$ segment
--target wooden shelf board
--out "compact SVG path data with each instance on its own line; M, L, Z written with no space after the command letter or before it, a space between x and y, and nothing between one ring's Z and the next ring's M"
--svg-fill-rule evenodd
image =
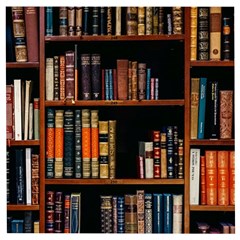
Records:
M133 185L137 184L144 185L156 185L154 184L161 185L183 185L185 180L181 179L45 179L45 184L52 185L78 185L76 184L83 185Z
M6 68L39 68L39 62L21 62L23 63L19 62L7 62L6 64Z
M210 61L192 61L190 62L190 66L195 67L234 67L234 62L233 60L229 61L212 61L208 60Z
M23 205L17 204L19 205L13 204L8 204L7 206L7 210L10 211L27 211L27 210L31 211L35 211L39 210L39 205Z
M166 99L162 100L114 100L78 100L73 102L71 101L45 101L45 105L46 107L61 106L184 106L184 100L182 99Z
M221 206L217 205L213 206L207 205L190 205L190 211L235 211L235 206Z
M6 145L10 147L11 146L38 146L40 145L40 141L38 140L13 140L7 139L6 141Z
M235 144L235 139L218 139L214 140L214 139L212 140L208 139L204 139L202 140L190 140L190 145L209 145L218 146L216 145L223 146L234 146Z

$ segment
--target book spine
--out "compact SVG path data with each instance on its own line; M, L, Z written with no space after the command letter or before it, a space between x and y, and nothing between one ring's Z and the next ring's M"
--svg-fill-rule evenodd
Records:
M146 142L144 143L145 147L144 155L145 163L144 161L145 167L145 178L154 178L154 172L153 168L154 170L153 149L153 142Z
M82 178L82 141L81 134L82 130L81 115L81 111L80 109L76 109L75 112L74 117L75 115L74 125L75 123L75 129L74 133L75 137L75 178Z
M206 164L206 189L207 205L217 205L217 151L207 150L206 152L205 150Z
M139 100L143 100L146 99L146 63L138 63L138 98Z
M6 10L6 61L9 62L14 62L15 60L15 51L13 31L12 13L12 11L10 7L7 7Z
M11 232L14 233L23 233L24 231L24 220L22 219L13 219L11 222Z
M47 111L46 133L46 178L53 178L54 176L54 164L55 152L54 154L55 148L54 150L55 142L55 118L54 120L55 114L54 109L48 108Z
M138 190L136 191L137 203L137 233L144 233L145 229L145 225L144 218L145 220L144 211L144 190Z
M222 14L222 8L220 7L210 7L210 60L221 60L221 32L222 26L221 28Z
M167 178L167 148L166 144L167 138L166 127L163 127L161 132L160 133L160 139L161 143L160 141L161 155L161 178Z
M173 201L173 223L172 232L176 234L182 233L183 219L183 195L181 194L174 194L172 195Z
M229 154L229 201L230 205L235 205L235 151L230 151Z
M70 233L70 201L71 197L70 194L66 194L64 197L64 227L63 225L64 229L63 232L66 233Z
M205 78L200 78L200 84L199 89L200 87L199 94L199 106L198 123L198 133L197 138L200 139L204 139L205 135L204 136L205 130L205 119L206 103L207 79Z
M59 7L59 35L62 36L67 36L68 34L68 11L67 7Z
M33 103L30 103L29 106L29 122L28 137L29 135L28 139L31 140L33 139Z
M145 218L145 233L152 233L153 231L153 209L152 211L153 203L153 199L152 194L146 193L145 192L144 201Z
M229 151L219 151L221 150L217 151L217 175L218 173L217 180L218 178L217 187L218 187L217 192L218 196L217 197L218 201L218 205L225 205L223 206L229 205Z
M92 10L92 34L93 36L97 36L99 33L99 8L97 7L93 7Z
M116 7L116 34L114 35L119 36L121 35L121 17L122 7Z
M54 219L55 219L54 230L55 233L63 233L63 192L57 191L55 194L55 199L54 206L55 204Z
M46 24L46 28L45 32L46 36L53 36L53 7L45 7Z
M54 100L59 100L60 91L59 74L59 56L54 56L53 59L53 64L54 80Z
M75 58L75 52L73 51L67 51L65 54L65 67L66 65L65 72L65 95L66 99L75 99L75 70L74 66Z
M159 18L158 23L159 21L158 34L160 35L164 34L164 7L159 7Z
M68 35L70 36L74 36L75 34L75 8L73 7L69 7L67 8L68 16Z
M233 91L231 90L221 90L220 92L219 90L220 96L219 95L220 99L220 139L228 139L232 138L232 134L233 116Z
M24 117L24 140L28 140L29 138L28 132L29 126L29 112L30 96L30 92L31 80L26 80L25 83L25 101L24 105L25 103L24 112L25 110Z
M154 100L158 100L159 98L159 78L155 78L154 81Z
M163 233L163 194L158 194L154 193L153 196L153 233Z
M200 182L200 149L191 148L190 151L190 204L193 205L199 205L199 190L200 190L199 186Z
M81 229L81 193L71 193L70 208L70 233L80 233Z
M151 35L153 32L153 7L146 7L146 22L145 20L146 24L146 35Z
M14 79L14 108L13 106L14 112L14 139L17 140L22 140L22 116L21 111L22 113L21 98L21 79Z
M124 197L122 196L117 196L117 233L125 233L125 218L124 201Z
M167 129L167 178L174 178L174 164L173 159L174 161L173 144L173 126L168 126Z
M109 85L110 87L109 80L109 69L105 69L105 75L103 76L105 76L104 80L105 86L105 100L110 100L110 92Z
M109 69L108 73L109 75L109 100L113 100L113 69Z
M45 82L46 86L46 100L48 101L52 101L54 98L54 94L53 96L54 90L54 63L53 58L46 58L46 74L45 72L46 80Z
M81 54L81 77L82 95L82 99L85 100L90 100L91 98L91 89L90 68L90 54Z
M222 52L222 59L225 61L229 61L231 57L231 35L230 18L228 17L224 17L223 20L222 35L223 37L222 42L223 40L222 47L223 47Z
M82 22L83 16L82 18L83 14L83 7L75 7L76 13L76 36L82 36L82 28L83 24Z
M107 7L107 35L112 35L112 11L113 7Z
M32 186L31 188L32 180L31 164L32 156L32 149L28 147L26 148L25 149L25 179L26 197L26 203L27 205L31 205L32 203Z
M69 109L64 111L64 159L63 170L63 174L65 178L73 178L74 174L74 129L74 111Z
M125 233L137 233L137 196L135 195L126 194L124 197L125 211Z
M173 34L182 34L183 32L183 8L181 7L172 7L172 20L173 30Z
M14 109L14 86L12 85L7 85L6 88L6 119L7 117L6 126L6 135L7 139L13 139L14 131L13 132L14 124L14 115L13 117Z
M92 99L95 100L100 100L101 98L101 63L101 58L100 54L92 54L91 57L91 74L92 92Z
M45 220L45 229L46 233L54 233L54 218L55 216L54 211L55 193L54 191L46 191L46 203Z
M91 166L90 162L91 156L91 129L90 110L88 109L82 109L82 177L85 178L90 178L91 174Z
M196 7L191 7L190 20L190 60L192 61L197 60L197 27L198 23L197 19L198 13L198 8Z
M159 23L158 25L159 17L159 7L153 7L153 24L152 22L153 28L152 26L153 30L153 34L158 34L158 29Z
M117 59L117 77L118 87L117 85L118 91L118 99L121 100L127 100L128 96L128 60L126 59Z
M154 90L155 78L151 78L150 81L150 100L154 100Z
M116 100L118 99L117 90L118 92L117 83L117 70L115 67L113 70L113 99Z
M170 35L174 32L171 31L173 31L172 20L172 13L168 12L167 15L167 34Z
M89 35L89 28L90 24L89 20L90 16L90 8L88 7L83 7L83 35Z
M11 190L10 180L11 182L10 173L11 172L10 168L11 170L10 165L10 153L7 149L6 154L6 192L7 198L6 200L7 204L11 202L11 197L10 190L11 192L10 188ZM13 176L13 173L12 174Z
M127 35L137 35L138 31L138 21L137 23L138 15L138 8L136 7L127 7L126 22Z
M102 35L106 35L107 33L107 24L106 19L107 21L106 14L106 7L100 7L100 34Z
M55 112L55 153L54 172L54 177L57 178L63 178L63 167L64 149L64 110L60 110L56 109Z
M201 173L200 178L200 204L202 205L206 205L206 161L205 156L200 156L200 175Z
M163 218L164 223L163 226L163 232L166 233L172 233L173 221L172 223L173 217L173 201L172 194L166 193L164 193L163 196L163 202L164 207Z
M159 178L161 177L160 173L161 175L161 167L160 163L161 165L160 153L161 149L160 151L160 131L153 131L153 135L152 139L153 143L153 151L154 167L154 171L153 169L154 174L154 178Z
M138 18L137 23L138 31L138 35L145 35L145 7L138 7Z
M32 180L31 184L32 190L32 205L38 205L39 203L39 199L40 185L40 169L39 158L39 154L32 154L31 163L32 169L31 167L32 175Z
M113 196L112 199L112 216L113 218L112 220L113 224L112 222L113 228L113 233L117 233L117 196Z
M198 25L198 30L197 28L198 34L197 42L198 48L197 47L198 56L198 60L209 60L209 19L209 7L198 7L198 17L197 21Z
M110 179L112 179L116 178L116 134L116 124L117 124L116 120L109 120L109 154L109 175Z
M112 233L113 229L112 218L112 196L106 196L102 195L100 196L100 200L101 224L101 233Z
M137 65L138 65L137 61L132 61L132 72L131 70L132 74L132 95L131 99L133 100L137 100L138 98L138 91L137 93L138 87L137 71ZM118 78L118 83L119 81L119 76ZM118 88L119 90L119 87Z
M141 141L139 141L138 144L139 151L138 153L137 160L137 164L138 170L137 168L138 176L140 179L144 179L145 177L145 169L144 165L146 164L144 164L145 158L145 142Z
M24 233L33 233L33 226L32 222L33 218L32 215L32 211L24 211Z
M179 162L178 149L178 142L179 144L178 135L178 128L177 126L173 126L173 161L174 167L173 176L176 180L178 177L178 168L179 170L178 166Z
M37 7L24 7L25 20L26 34L27 54L29 63L30 62L35 62L39 61L39 53L38 34L38 16Z
M178 177L179 179L183 179L184 177L184 161L183 146L184 142L183 144L183 139L178 139Z
M65 100L65 57L64 55L60 55L59 58L59 100Z
M34 140L39 140L40 138L40 120L39 122L40 118L40 99L38 98L34 98L33 105L33 111L34 125L33 123L34 127Z
M150 91L151 85L150 87L151 83L151 68L147 68L146 83L146 99L149 100L150 100Z

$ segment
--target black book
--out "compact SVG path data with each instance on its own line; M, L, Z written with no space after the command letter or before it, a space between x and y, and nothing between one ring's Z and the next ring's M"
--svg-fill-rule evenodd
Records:
M10 7L6 7L6 61L9 62L14 62L15 60L14 40L13 32L12 21L12 16L11 9Z
M27 233L33 233L33 226L32 221L33 223L32 218L32 211L25 211L24 214L24 232Z
M100 54L92 54L91 57L91 74L92 92L92 99L95 100L100 100L101 98L101 58Z

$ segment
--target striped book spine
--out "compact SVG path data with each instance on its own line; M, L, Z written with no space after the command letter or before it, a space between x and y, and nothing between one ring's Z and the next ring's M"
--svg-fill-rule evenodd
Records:
M54 78L54 100L59 100L59 94L60 96L59 92L60 88L59 83L59 56L54 56L53 58L53 62Z
M64 197L64 227L63 225L64 231L63 229L64 233L70 233L70 194L66 194Z
M177 126L173 126L173 163L174 165L173 178L177 179L178 177L178 166L179 162L178 151L178 143L179 145L178 136L178 128Z
M161 178L167 178L167 148L166 144L167 138L167 132L166 127L162 127L162 131L160 133L160 137L161 141L160 145L161 149Z
M46 65L45 74L46 82L45 80L46 88L46 100L48 101L52 101L54 98L54 70L53 58L51 57L47 58L46 59Z
M81 110L79 109L75 109L74 120L75 129L74 133L75 141L75 178L82 178L82 141L81 134L82 130L81 115Z
M113 7L107 7L107 35L112 35L112 11Z
M101 195L100 198L100 202L101 220L101 233L111 233L113 232L112 213L112 197L111 195L107 196Z
M88 7L83 7L83 35L89 35L89 32L90 28L89 30L90 25L88 24L90 24L89 20L90 16L90 8Z
M55 221L55 225L54 230L55 228L55 233L62 233L63 231L63 192L59 191L58 191L56 192L55 193L55 213L54 211L55 217L54 216Z
M146 35L151 35L153 32L153 7L146 7L146 15L145 13L146 17Z
M117 196L113 196L112 199L112 214L113 220L112 218L113 229L113 233L117 233Z
M135 195L130 194L126 194L124 197L125 211L125 233L137 233L137 196Z
M39 189L40 179L40 173L39 168L40 170L39 158L39 154L32 154L31 164L32 178L31 186L32 188L32 205L38 205L40 200L39 197L40 187Z
M153 231L153 224L152 226L153 220L152 222L153 218L153 212L152 207L153 203L152 194L146 193L145 194L145 199L144 203L145 207L145 233L152 233Z
M184 162L183 147L183 139L178 139L178 177L179 179L183 179L184 175Z
M139 100L143 100L146 99L146 63L138 63L138 98Z
M161 164L160 153L160 131L153 131L152 133L153 149L154 168L153 172L154 174L154 178L159 178L161 177L160 173L161 175L161 167L160 162Z
M117 199L117 233L125 233L125 218L124 201L124 197L122 196L118 196Z
M160 35L164 34L164 7L159 7L159 17L158 24L159 22L158 34Z
M59 60L59 99L61 100L65 100L65 66L66 68L65 63L65 57L64 55L60 55Z
M138 22L137 20L138 26L138 35L145 35L145 7L138 7Z
M173 233L182 233L183 217L183 195L181 194L174 194L172 195L173 201L173 225L172 229Z
M93 7L92 10L92 34L93 36L97 36L99 33L99 8L97 7Z
M75 52L70 50L65 52L65 94L66 99L75 99L75 71L74 67L75 57Z
M68 35L70 36L74 36L75 34L75 8L73 7L69 7L67 8L68 14Z
M114 98L113 93L114 95L113 90L114 92L113 85L113 69L109 69L108 73L109 79L109 100L113 100Z
M145 229L145 219L144 204L144 200L145 202L144 198L145 194L144 195L144 190L138 190L136 191L137 201L137 232L140 233L144 233Z
M68 12L67 7L59 7L59 35L62 36L67 36L68 32L67 28L68 26Z
M48 233L54 233L54 218L55 216L54 211L55 193L54 191L46 191L46 200L45 223L45 232Z

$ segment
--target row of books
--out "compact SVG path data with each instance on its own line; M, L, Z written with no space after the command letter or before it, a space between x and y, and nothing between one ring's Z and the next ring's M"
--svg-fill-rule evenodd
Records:
M233 138L233 90L219 90L219 81L210 81L205 77L197 77L195 78L191 78L191 139L202 139L206 138L215 139L229 139Z
M207 234L207 233L212 234L221 234L219 233L228 234L235 234L235 225L229 222L220 222L217 224L213 225L206 222L196 222L196 228L198 233Z
M39 220L35 220L35 218L33 215L32 211L24 211L23 215L24 213L23 219L18 219L12 216L7 216L7 233L39 233Z
M46 191L46 219L45 223L46 223L45 229L46 233L81 233L81 192L67 193L63 194L63 191Z
M235 151L223 150L206 150L204 155L200 155L200 149L196 148L191 148L190 151L190 204L195 205L220 205L224 206L229 205L235 205Z
M39 140L40 130L39 125L40 111L39 98L32 98L32 86L33 82L30 80L14 79L14 84L6 85L6 114L7 118L6 125L6 135L7 139L22 140Z
M112 195L100 195L101 207L101 232L104 233L182 233L183 209L183 194L161 193L145 193L144 190L137 190L136 194Z
M39 196L39 191L40 193L39 186L40 182L39 165L39 154L34 154L32 148L26 147L28 148L15 148L12 152L7 151L6 155L7 167L7 203L14 204L38 205L40 201Z
M6 7L6 20L7 18L6 25L6 56L8 62L39 62L39 50L38 27L38 11L37 7L21 7L17 6L15 7Z
M63 36L70 36L93 35L93 36L100 35L140 35L163 34L182 34L183 30L183 11L182 7L45 7L46 21L46 36L58 35ZM55 14L59 18L53 19Z
M50 101L55 100L76 100L80 99L87 100L153 100L159 100L159 78L152 76L151 73L152 69L145 64L134 60L124 59L116 59L116 68L105 68L101 67L101 55L97 53L86 53L80 54L80 60L78 60L78 45L75 43L75 50L66 51L65 54L46 58L46 100Z
M138 144L139 150L137 158L137 170L139 178L170 178L168 179L177 178L182 179L183 177L184 162L183 151L183 139L179 138L178 127L176 126L164 126L159 130L151 131L151 141L139 141Z
M191 60L221 60L228 61L234 57L230 55L233 53L232 45L233 47L232 40L233 42L232 34L233 28L232 23L232 19L228 16L222 16L222 7L191 7L191 37Z
M81 109L73 109L64 110L49 108L47 108L46 133L46 178L116 178L116 120L99 121L99 110Z

